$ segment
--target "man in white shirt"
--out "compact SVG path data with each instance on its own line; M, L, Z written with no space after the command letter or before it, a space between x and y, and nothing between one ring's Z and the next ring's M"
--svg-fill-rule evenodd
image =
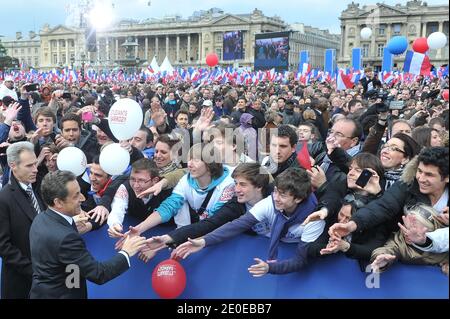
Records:
M136 196L151 187L159 181L159 170L153 160L143 158L133 163L129 180L127 180L118 187L111 205L111 210L107 222L109 227L108 232L109 236L117 238L125 236L122 234L123 228L123 220L127 212L134 217L141 221L145 220L161 203L164 199L170 195L171 190L164 190L156 196L150 195L141 199Z
M10 76L6 76L3 82L4 83L0 85L0 100L7 96L8 96L12 97L15 101L19 101L18 100L17 92L14 89L14 79Z

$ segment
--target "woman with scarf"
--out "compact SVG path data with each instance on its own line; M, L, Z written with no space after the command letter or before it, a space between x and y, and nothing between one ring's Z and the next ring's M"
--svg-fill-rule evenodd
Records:
M178 227L184 226L207 218L214 215L220 208L234 196L234 181L228 168L223 166L220 162L220 156L217 150L213 149L209 152L205 149L206 145L198 143L191 147L188 156L188 173L181 179L173 190L171 195L167 198L142 222L133 229L140 234L162 223L166 223L173 218ZM117 247L121 247L119 243Z
M397 180L399 180L406 164L412 160L419 152L419 146L413 138L403 133L397 133L382 146L380 152L379 157L385 171L384 176L386 181L385 188L386 189L390 188Z
M204 247L214 245L231 238L250 229L261 235L269 237L270 241L268 252L268 258L271 262L265 262L259 258L255 258L256 264L251 266L248 270L255 277L260 277L267 273L280 274L292 272L300 270L306 262L307 246L317 239L323 230L325 222L321 220L312 222L305 226L301 223L316 209L317 199L311 191L311 182L305 170L301 168L288 168L275 179L275 188L272 194L254 205L249 211L240 217L224 225L203 237L198 239L190 239L175 250L171 257L185 258L190 254L198 251ZM292 258L284 260L276 260L278 248L280 241L298 243L296 253Z

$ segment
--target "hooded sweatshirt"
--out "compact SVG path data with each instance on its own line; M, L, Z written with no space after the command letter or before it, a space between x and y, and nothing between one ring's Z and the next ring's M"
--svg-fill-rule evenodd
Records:
M204 237L206 246L210 246L221 242L231 238L251 228L254 231L259 234L270 238L269 249L269 259L276 258L277 247L280 241L291 243L298 243L295 255L291 258L269 263L269 272L279 274L297 271L303 267L307 262L307 247L309 243L315 241L324 230L325 221L321 220L311 222L306 225L301 224L316 208L317 200L314 194L310 194L307 198L298 205L292 215L287 216L282 212L276 209L271 195L255 204L248 212L239 218L225 224L213 231L209 233Z
M173 190L172 195L165 200L156 210L160 215L162 222L167 222L173 217L178 227L184 226L191 223L189 208L189 204L194 210L198 210L201 206L209 191L214 188L213 193L204 212L200 217L200 221L213 215L228 201L234 196L234 188L235 184L229 169L224 166L222 175L218 179L213 179L206 189L201 189L196 180L189 173L183 176Z

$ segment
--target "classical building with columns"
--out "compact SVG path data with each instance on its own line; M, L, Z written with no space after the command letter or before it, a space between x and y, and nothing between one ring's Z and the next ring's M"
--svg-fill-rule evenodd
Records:
M48 69L72 64L71 59L76 67L84 63L106 67L114 67L119 65L121 60L128 59L126 49L123 45L126 41L137 44L134 48L134 57L138 58L141 64L150 63L154 56L160 65L167 55L173 66L205 65L205 59L208 53L216 52L222 65L230 64L236 62L241 66L249 66L253 64L254 54L254 37L255 33L278 31L285 30L287 26L279 17L265 17L261 11L256 9L250 14L227 14L219 9L213 9L201 12L187 19L183 19L178 16L159 19L152 18L144 21L124 20L104 31L98 31L96 35L97 47L95 52L85 52L85 30L61 25L51 29L47 25L40 31L41 47L41 69ZM223 39L223 33L228 31L242 31L243 39L244 59L235 61L222 61Z
M290 41L290 54L289 61L294 67L295 71L298 67L300 50L305 50L309 51L309 63L312 68L324 68L324 54L326 49L336 49L336 57L338 57L340 53L340 42L341 40L340 35L330 33L329 30L325 30L305 25L301 23L290 24L290 28L292 31Z
M83 29L77 29L61 25L51 28L47 24L42 27L40 34L41 46L41 60L40 69L50 69L67 66L78 66L88 61L85 52L85 33Z
M406 36L410 44L409 49L416 38L421 37L427 37L432 33L438 31L445 33L448 38L449 32L449 4L435 5L429 5L425 2L417 0L406 1L406 5L397 4L392 6L381 3L362 7L358 4L353 2L342 12L339 18L341 21L341 35L342 37L340 55L338 61L338 65L342 67L346 67L351 65L351 56L352 48L362 47L364 66L371 66L378 70L380 69L382 64L383 50L389 40L394 36L399 35ZM429 56L432 63L436 66L447 64L449 60L449 48L448 41L446 47L442 49L429 51ZM370 39L366 40L361 39L360 34L361 29L367 26L372 29L372 35ZM402 69L405 55L403 54L398 56L394 57L394 68Z
M16 58L20 61L21 64L27 67L33 67L38 68L41 62L40 55L40 40L38 35L34 32L30 31L27 38L23 38L22 32L16 32L16 39L4 39L0 41L6 50L6 55Z
M277 16L269 17L257 8L249 14L229 14L216 7L208 10L196 12L190 17L184 19L179 16L160 18L150 18L142 21L130 20L123 20L105 30L96 32L95 40L88 45L86 38L86 28L61 25L51 27L47 24L42 27L37 38L27 45L38 48L38 55L31 60L38 59L38 64L32 63L33 67L45 70L70 66L78 68L84 64L96 68L106 68L110 69L127 65L134 65L147 66L155 56L160 66L166 55L173 66L206 66L205 60L209 53L214 52L218 55L220 65L248 66L252 67L254 63L255 45L255 34L284 31L290 31L290 70L297 70L300 50L309 50L311 67L323 67L324 49L335 48L339 54L340 35L331 34L327 31L297 23L289 25ZM243 59L223 61L223 34L230 31L241 31L243 42ZM11 56L21 58L20 50L7 51ZM15 47L18 43L7 43L6 48ZM96 52L88 52L87 47L94 47Z

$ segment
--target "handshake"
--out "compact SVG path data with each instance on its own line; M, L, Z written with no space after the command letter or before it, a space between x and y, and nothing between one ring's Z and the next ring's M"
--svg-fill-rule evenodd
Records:
M123 251L127 253L130 258L135 255L147 246L147 242L145 237L139 236L137 229L130 226L130 230L127 233L123 234L119 241L115 244L115 249Z
M147 239L144 237L140 237L140 233L137 228L130 226L128 231L122 235L122 227L116 224L107 231L111 237L120 237L120 238L115 245L115 249L125 251L131 256L132 256L139 252L139 258L146 263L155 256L157 252L165 248L171 249L170 244L173 243L173 239L169 235L155 236ZM191 254L201 250L205 245L204 239L187 239L189 240L182 244L172 251L171 256L172 259L186 258ZM130 246L134 244L132 248L137 250L128 251L126 246L128 242ZM137 239L137 241L132 241L133 239ZM116 236L112 236L113 233Z

